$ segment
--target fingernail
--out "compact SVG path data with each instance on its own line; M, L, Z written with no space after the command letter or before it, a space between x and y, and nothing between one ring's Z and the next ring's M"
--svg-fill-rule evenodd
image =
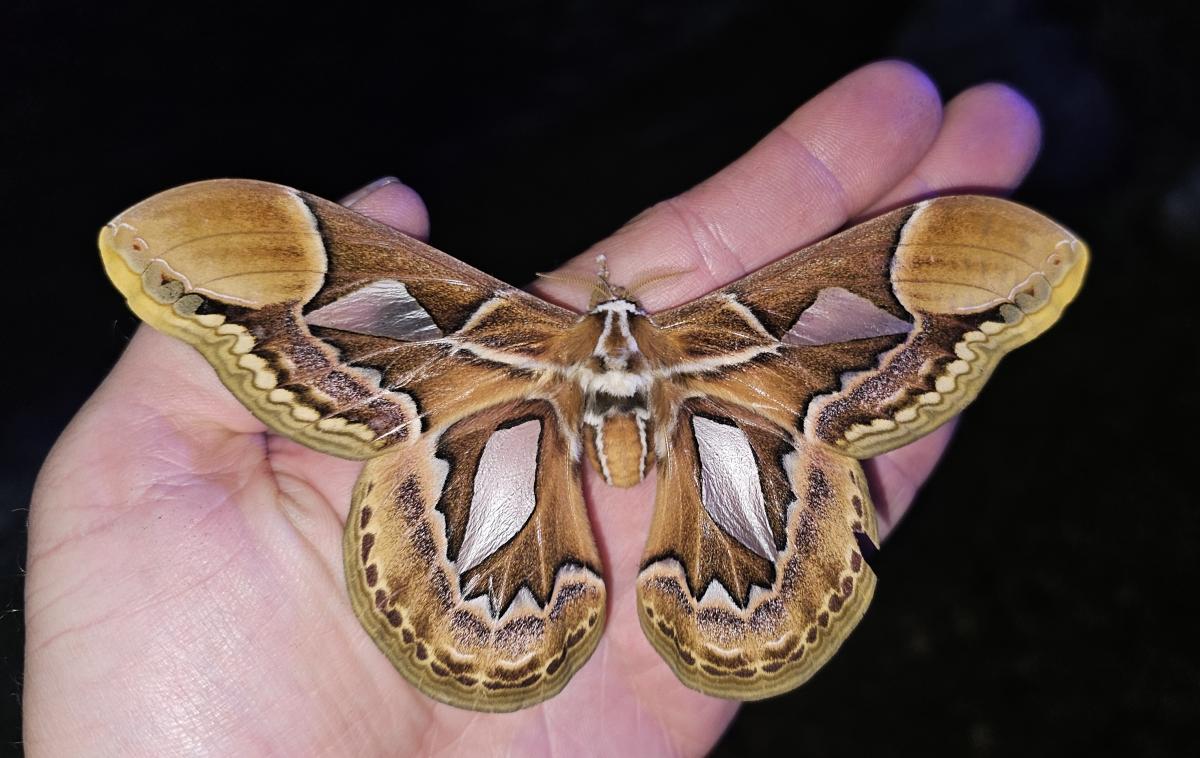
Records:
M345 197L342 204L349 207L364 199L382 188L391 184L400 183L400 179L394 176L385 176L374 181L359 189Z

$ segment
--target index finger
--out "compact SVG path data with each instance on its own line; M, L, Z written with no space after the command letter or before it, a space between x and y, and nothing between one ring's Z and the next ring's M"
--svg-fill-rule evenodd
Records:
M631 281L649 259L658 267L688 271L645 293L644 303L651 312L692 299L831 232L880 197L917 164L935 138L941 121L941 103L933 83L914 66L894 60L869 65L841 79L797 110L744 155L705 182L675 197L657 204L563 268L594 274L596 254L606 254L614 282ZM581 294L550 281L538 289L574 306L586 305Z

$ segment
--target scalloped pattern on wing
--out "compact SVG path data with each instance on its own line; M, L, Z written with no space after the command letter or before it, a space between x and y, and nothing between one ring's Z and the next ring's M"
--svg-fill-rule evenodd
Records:
M749 700L780 694L806 681L835 652L865 612L876 580L862 553L862 540L876 541L876 525L865 479L857 461L822 446L811 444L735 406L698 398L686 401L666 456L660 459L656 509L638 583L638 606L641 625L649 640L686 685L712 695ZM726 490L705 487L707 461L701 436L710 433L717 423L725 430L714 441L738 434L753 453L752 465L741 456L730 456L724 467L754 470L720 472L721 476L759 479L754 498L761 495L769 527L766 531L750 513L739 528L737 510L705 500L735 497ZM762 556L762 541L767 541L770 558ZM744 535L754 530L762 535L753 541Z
M367 458L430 429L439 429L486 406L526 394L554 364L554 342L577 319L576 315L513 289L413 239L330 202L274 184L242 180L214 180L167 190L118 215L100 234L100 247L108 274L143 321L196 347L212 364L225 384L252 412L274 430L324 452L351 458ZM511 346L497 337L497 323L510 324ZM374 316L390 320L376 325L363 323Z
M662 333L651 355L658 372L697 393L740 405L855 458L874 456L917 439L951 418L973 400L1001 357L1051 327L1080 288L1088 260L1087 247L1068 230L1032 210L1000 198L955 196L933 199L892 211L788 256L698 301L652 316ZM695 345L714 347L708 354L690 349Z
M809 407L805 424L807 434L859 459L874 456L911 442L941 425L972 402L1004 354L1032 340L1054 324L1081 287L1088 261L1088 249L1074 234L1040 214L1014 203L988 198L948 197L920 203L900 230L889 275L898 301L916 318L914 330L902 344L880 356L878 369L844 377L839 390L816 400Z
M368 462L358 482L346 529L344 551L347 582L356 614L382 651L412 684L437 700L473 710L508 711L532 705L556 694L592 653L604 626L606 597L599 555L593 540L580 486L578 462L571 457L573 431L562 425L550 400L511 402L462 419L434 440L432 435L410 446L400 446ZM500 498L492 507L482 507L486 498ZM510 520L515 511L524 519L519 525Z

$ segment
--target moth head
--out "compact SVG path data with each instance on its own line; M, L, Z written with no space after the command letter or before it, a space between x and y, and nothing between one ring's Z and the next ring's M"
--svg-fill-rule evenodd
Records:
M590 293L589 310L593 310L599 305L606 302L624 300L635 304L639 311L643 310L637 295L649 288L685 274L690 273L693 269L652 268L644 271L627 286L617 285L611 280L606 256L602 254L596 257L597 271L594 277L570 272L548 273L537 273L539 277L588 289Z
M606 255L597 255L596 262L598 267L597 276L597 283L593 291L591 306L593 308L602 302L616 300L629 300L625 288L614 284L610 281Z
M602 254L596 258L599 268L597 277L598 283L593 292L592 309L602 302L613 300L625 300L635 304L642 310L638 295L649 288L685 274L691 273L692 269L658 268L645 269L628 286L617 286L610 281L606 257Z
M590 293L589 310L594 310L599 304L610 301L630 299L626 288L613 284L609 278L606 256L600 254L596 259L598 269L595 275L588 275L572 272L538 273L538 277L587 289Z

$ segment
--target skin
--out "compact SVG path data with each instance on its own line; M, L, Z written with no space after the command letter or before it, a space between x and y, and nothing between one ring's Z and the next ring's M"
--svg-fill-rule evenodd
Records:
M593 524L604 555L610 598L608 630L593 657L557 698L513 714L476 714L435 703L404 682L361 629L348 604L342 573L341 532L360 464L331 458L264 431L192 348L142 326L111 373L62 435L41 472L32 503L26 599L25 746L30 755L477 754L481 755L704 754L736 714L738 704L708 697L681 685L641 635L634 608L635 577L653 503L654 476L628 491L608 488L589 469L584 480ZM813 98L733 164L700 185L649 209L564 268L592 274L596 253L606 253L615 282L627 282L648 267L689 271L649 289L641 299L650 312L695 298L848 223L916 198L957 188L1006 192L1024 176L1038 151L1039 129L1034 109L1014 91L994 83L968 89L943 107L935 87L921 72L902 62L881 62L856 71ZM921 441L876 459L868 467L883 535L894 528L953 434L949 424ZM417 193L394 181L347 198L352 207L418 237L428 234L428 217ZM540 293L582 310L587 295L561 283L541 282Z

